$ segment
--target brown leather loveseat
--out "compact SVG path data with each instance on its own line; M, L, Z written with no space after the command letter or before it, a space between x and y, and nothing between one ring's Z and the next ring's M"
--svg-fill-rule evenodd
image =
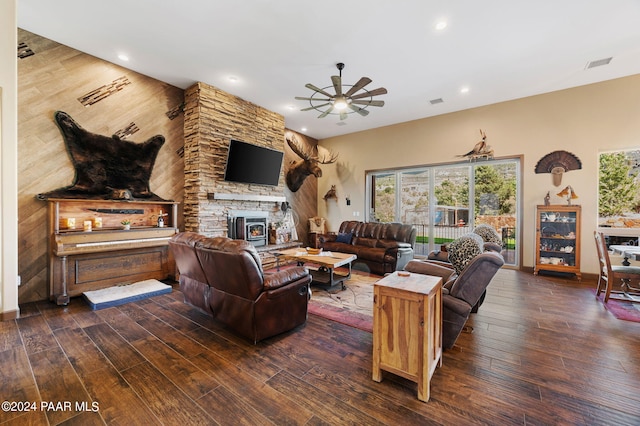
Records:
M369 268L370 272L380 275L397 270L402 270L408 261L413 259L416 236L415 226L396 223L385 223L350 221L341 222L338 234L326 234L319 237L319 247L326 251L332 251L355 254L358 258L356 262L363 263Z
M180 275L180 288L187 303L210 315L240 335L255 343L266 338L288 331L306 322L311 277L306 267L296 267L277 272L265 274L255 247L246 241L220 237L209 238L193 232L183 232L173 236L169 243L173 255Z

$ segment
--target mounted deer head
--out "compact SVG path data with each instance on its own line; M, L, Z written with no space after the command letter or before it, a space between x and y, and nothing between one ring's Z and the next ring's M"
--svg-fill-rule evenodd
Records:
M333 163L337 160L338 154L324 148L316 146L311 152L303 147L297 140L294 135L286 138L287 142L290 147L302 160L293 163L287 172L286 177L286 182L289 189L293 192L297 192L308 175L312 174L318 178L322 176L322 171L318 164L329 164Z

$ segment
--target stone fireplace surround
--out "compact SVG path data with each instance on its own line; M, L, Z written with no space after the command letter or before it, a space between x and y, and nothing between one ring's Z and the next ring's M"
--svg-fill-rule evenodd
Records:
M291 192L286 186L284 176L288 165L300 159L285 143L285 132L284 117L203 83L196 83L185 91L184 116L184 229L208 236L228 236L228 216L230 211L239 210L268 212L268 224L286 222L285 215L281 208L283 202L287 202L294 208L288 213L296 218L295 227L290 236L308 246L308 219L317 215L317 178L308 178L298 192ZM278 186L250 185L224 181L224 172L230 139L234 139L285 152ZM299 140L311 147L318 142L298 133ZM269 250L272 246L260 246L258 251Z
M229 217L234 217L236 212L253 212L267 218L267 224L282 220L281 203L285 201L284 164L281 172L278 186L243 184L224 181L224 173L229 141L235 139L284 152L284 117L204 83L196 83L185 91L184 127L185 131L184 159L185 170L184 213L186 231L193 231L209 236L231 236L235 234L229 232Z

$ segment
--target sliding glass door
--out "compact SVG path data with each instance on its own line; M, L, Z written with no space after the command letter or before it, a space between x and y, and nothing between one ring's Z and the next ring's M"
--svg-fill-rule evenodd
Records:
M431 251L471 231L479 224L490 224L503 238L505 261L511 265L519 265L517 232L519 217L518 200L520 159L509 159L417 168L378 172L372 171L367 174L367 193L368 215L366 219L370 221L411 223L417 227L416 255L425 256Z

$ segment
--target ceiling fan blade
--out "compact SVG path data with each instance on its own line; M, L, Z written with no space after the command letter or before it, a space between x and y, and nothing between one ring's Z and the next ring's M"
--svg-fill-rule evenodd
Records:
M348 114L346 112L342 111L340 113L340 120L344 120L348 118Z
M330 94L322 89L321 89L317 87L312 84L309 83L304 86L314 91L322 94L330 98L333 98L333 95Z
M318 101L329 101L332 99L327 99L308 97L295 97L296 100L301 100Z
M331 104L332 103L328 102L327 103L315 106L308 107L300 110L301 111L309 111L315 109L321 108L323 107Z
M362 116L367 116L369 113L369 111L365 109L359 107L352 104L349 104L348 107L352 110L356 112Z
M358 99L371 96L375 96L385 94L387 93L387 89L382 87L381 88L375 89L371 91L366 91L362 93L355 95L351 96L352 99Z
M384 101L380 100L354 100L356 101L352 101L352 104L381 107L384 106Z
M349 97L373 81L367 77L362 77L357 83L348 90L345 94L346 97Z
M333 109L333 106L331 106L321 114L317 117L319 118L323 118L330 114Z
M336 97L342 96L342 88L341 77L339 76L331 76L331 78L336 93Z

